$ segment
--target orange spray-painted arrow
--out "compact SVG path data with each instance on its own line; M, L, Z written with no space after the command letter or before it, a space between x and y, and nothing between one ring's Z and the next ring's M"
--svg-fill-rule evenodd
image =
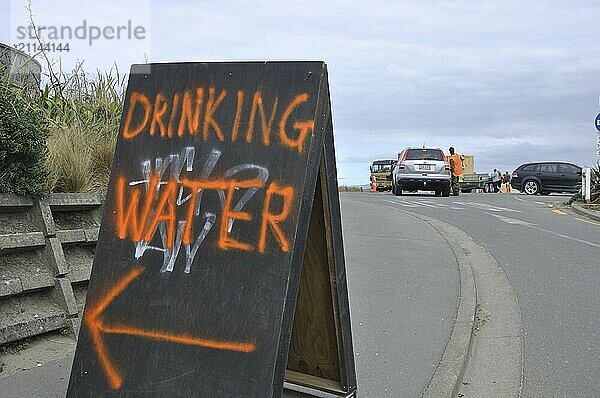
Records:
M127 326L106 326L100 318L100 316L112 301L122 293L131 282L144 272L144 267L136 267L127 275L114 285L104 297L92 308L88 311L84 317L84 321L89 330L92 341L111 388L118 389L122 386L123 380L121 376L109 358L107 351L102 338L102 334L113 334L128 335L179 344L199 346L209 348L242 352L252 352L255 348L255 344L251 343L240 343L219 341L199 338L183 334L172 333L161 331L145 330Z

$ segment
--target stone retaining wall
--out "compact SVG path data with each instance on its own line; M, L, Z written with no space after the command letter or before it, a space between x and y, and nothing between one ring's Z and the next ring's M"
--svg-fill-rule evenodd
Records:
M99 194L52 194L45 198L0 194L0 345L28 338L33 338L58 330L76 337L79 329L101 218L101 206L105 197Z

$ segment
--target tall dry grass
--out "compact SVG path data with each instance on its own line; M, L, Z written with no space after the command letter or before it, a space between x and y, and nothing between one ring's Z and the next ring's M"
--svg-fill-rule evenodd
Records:
M94 75L84 73L80 66L70 73L56 73L42 91L39 101L51 126L51 131L47 141L48 157L46 164L49 176L49 189L54 192L86 192L92 190L105 190L108 182L123 105L125 78L120 75L116 69L105 72L98 72Z
M103 136L89 130L84 126L75 124L65 128L53 128L47 140L48 154L46 165L49 177L48 182L49 186L53 192L86 192L94 190L104 191L108 183L113 154L116 142L116 135Z

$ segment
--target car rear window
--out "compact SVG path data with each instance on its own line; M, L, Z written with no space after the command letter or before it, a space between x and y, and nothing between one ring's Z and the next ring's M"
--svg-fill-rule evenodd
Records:
M377 173L384 172L388 171L388 172L392 170L392 165L391 163L389 164L373 164L372 167L373 172Z
M444 160L443 155L441 150L437 149L409 149L407 155L405 159L408 160L431 160L442 161Z
M529 165L523 166L522 169L524 171L534 171L538 165L536 164L531 164Z
M580 172L580 169L577 167L573 165L567 164L560 164L560 171L561 173L565 173L576 174Z

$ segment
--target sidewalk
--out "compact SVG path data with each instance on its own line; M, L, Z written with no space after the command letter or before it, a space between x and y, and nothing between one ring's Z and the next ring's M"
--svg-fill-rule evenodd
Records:
M459 288L459 275L456 261L452 250L442 236L430 225L406 213L363 201L360 194L341 194L342 215L348 285L351 313L359 397L419 397L429 384L442 356L453 327ZM2 397L64 397L70 372L72 353L64 357L6 377L0 373L0 389Z

